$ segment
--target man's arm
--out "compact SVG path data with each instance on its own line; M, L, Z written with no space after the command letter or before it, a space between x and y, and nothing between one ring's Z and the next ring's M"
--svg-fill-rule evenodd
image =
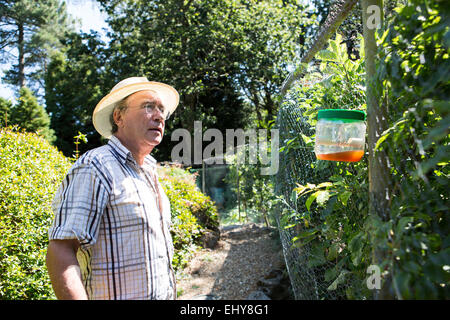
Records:
M50 240L47 252L46 263L52 285L57 298L63 300L87 300L87 295L81 279L80 267L76 258L76 253L79 246L78 240L74 239L70 240Z

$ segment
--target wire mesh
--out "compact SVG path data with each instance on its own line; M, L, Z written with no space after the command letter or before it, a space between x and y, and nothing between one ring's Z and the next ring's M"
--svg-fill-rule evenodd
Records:
M319 237L314 245L295 240L304 231L300 222L301 218L304 214L309 214L313 219L323 213L313 206L308 210L305 206L306 196L297 197L293 190L297 185L318 184L329 181L332 176L340 173L343 168L349 172L353 170L354 164L339 164L335 162L316 160L312 142L315 131L307 114L308 110L302 107L301 102L304 98L304 92L293 90L287 95L279 110L276 125L279 130L280 138L280 162L278 174L274 178L274 190L280 200L275 213L284 255L295 299L309 300L324 299L344 299L348 298L347 289L351 286L362 286L360 279L353 277L350 273L340 279L328 276L331 270L339 270L339 259L328 261L324 256L323 251L317 249L322 247L320 242L326 240ZM355 201L349 201L345 218L353 221L355 228L362 228L361 209L363 198ZM349 104L343 108L355 108L354 104L362 101L363 97L357 97L353 99L353 104ZM364 192L364 186L361 182L361 191ZM301 83L297 88L302 87ZM362 165L366 165L364 161Z
M280 237L293 292L296 299L303 299L310 300L319 299L317 276L314 268L309 268L308 263L311 253L311 249L308 245L301 247L293 246L293 240L300 230L292 228L284 228L291 223L296 222L296 216L297 212L305 208L298 208L298 203L291 200L291 193L296 183L319 182L323 180L323 176L332 173L324 171L321 177L310 165L315 162L315 156L312 150L306 146L303 140L298 140L301 145L296 148L289 151L280 153L280 165L278 173L275 178L274 188L276 194L283 197L284 201L279 203L275 216L280 234ZM303 134L310 136L312 129L304 118L301 109L296 106L296 102L292 100L284 105L279 112L276 125L280 131L280 147L286 146L287 142ZM288 220L287 217L293 217Z

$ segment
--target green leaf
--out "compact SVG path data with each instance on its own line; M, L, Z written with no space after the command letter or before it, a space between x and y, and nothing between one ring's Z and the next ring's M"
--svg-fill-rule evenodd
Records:
M336 259L338 255L339 245L338 243L333 243L329 248L327 259L331 261L332 260Z
M390 133L388 130L387 132L382 135L377 141L374 149L375 151L379 150L380 147L383 142L389 137Z
M315 245L311 250L311 252L307 264L309 268L318 267L328 262L325 258L323 245Z
M345 206L347 206L348 199L349 199L352 194L353 193L349 191L345 191L340 193L339 192L338 197L339 201Z
M307 230L300 233L295 236L292 241L294 242L300 239L302 239L313 235L318 232L318 230L314 228L314 229Z
M402 235L405 230L405 229L408 224L413 222L414 218L412 217L402 217L399 221L396 228L396 236L399 237Z
M363 254L364 243L365 239L365 235L363 232L359 232L356 236L353 237L349 243L349 244L348 248L351 254L351 260L354 266L358 266L361 262Z
M317 55L317 59L324 61L335 62L337 62L337 56L335 52L328 50L320 50Z
M298 195L301 195L304 191L308 189L308 187L298 184L296 185L299 186L293 189Z
M303 134L301 134L302 138L305 143L307 147L313 147L315 142L314 139L311 138Z
M307 200L306 201L305 205L308 211L310 211L311 204L312 204L314 200L315 200L321 191L318 191L309 196Z
M320 183L317 187L318 188L328 187L332 187L333 185L333 183L329 182L322 182L324 183Z
M333 267L325 271L324 279L328 282L334 280L332 279L336 279L338 275L339 269L335 267Z

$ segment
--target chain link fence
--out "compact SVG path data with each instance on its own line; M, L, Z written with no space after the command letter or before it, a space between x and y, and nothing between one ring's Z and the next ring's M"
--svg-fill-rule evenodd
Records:
M340 263L337 259L329 260L317 244L326 239L317 238L314 246L302 237L304 231L300 222L305 215L310 215L310 221L320 223L315 217L323 215L324 211L313 205L308 210L304 204L309 195L298 196L294 190L299 184L303 185L312 184L318 185L329 181L332 176L341 174L343 169L351 171L354 164L317 160L314 151L314 135L315 131L308 116L308 110L302 107L301 101L305 98L302 92L294 89L286 95L277 116L276 126L279 130L280 144L280 162L278 174L274 176L274 192L280 199L274 213L279 231L286 264L295 298L305 300L330 299L348 299L347 289L352 286L362 286L361 280L354 277L350 274L341 273L342 277L330 276L334 270L340 270ZM362 228L362 220L358 221L362 205L361 201L349 201L347 208L347 218L355 220L355 229ZM366 159L363 159L359 165L366 165ZM351 109L352 105L341 107ZM304 84L299 83L298 88Z

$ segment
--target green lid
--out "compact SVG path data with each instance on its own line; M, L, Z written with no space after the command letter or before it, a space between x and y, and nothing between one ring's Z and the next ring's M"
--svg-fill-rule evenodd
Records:
M359 120L364 121L366 115L364 111L357 110L335 109L325 109L323 110L319 110L318 113L318 119L340 119Z

